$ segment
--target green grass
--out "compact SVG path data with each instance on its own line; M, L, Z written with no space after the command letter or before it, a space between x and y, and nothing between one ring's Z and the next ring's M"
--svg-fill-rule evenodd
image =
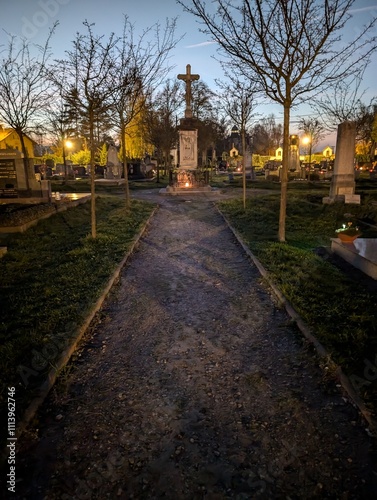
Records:
M240 201L225 201L220 203L219 207L242 236L250 248L266 268L273 280L332 355L333 359L338 363L350 374L355 373L363 367L363 361L365 357L369 358L377 352L377 323L375 316L377 301L376 294L368 291L362 284L352 280L340 270L313 252L316 248L330 245L330 238L335 236L334 231L343 222L365 218L377 220L377 207L372 204L370 198L366 199L362 205L344 205L340 203L324 206L313 192L296 191L288 195L286 234L287 243L277 243L278 222L280 197L277 193L256 197L248 201L245 212ZM363 227L363 237L377 237L377 230Z
M8 241L8 252L0 261L1 284L0 289L1 310L0 315L0 401L2 412L5 407L4 399L7 387L13 386L17 389L19 417L26 403L32 396L34 388L40 384L66 345L86 318L88 312L100 295L110 276L129 248L133 239L143 225L153 209L153 205L132 200L130 211L125 210L124 200L114 197L105 196L97 198L97 239L90 237L90 203L86 203L41 221L26 232L13 237Z

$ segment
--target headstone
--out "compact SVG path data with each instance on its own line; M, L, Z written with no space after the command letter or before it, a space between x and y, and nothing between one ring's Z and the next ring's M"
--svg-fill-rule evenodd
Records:
M345 204L360 204L361 202L361 200L360 195L352 194L345 194L344 196L344 200Z
M30 158L26 169L22 153L17 150L11 149L0 149L0 196L1 202L20 203L26 203L38 201L51 201L51 194L50 181L44 180L37 180L34 169L34 162Z
M109 179L120 179L121 177L121 164L118 158L118 152L117 148L113 145L110 145L108 149L107 157L106 170L106 178Z
M21 157L16 153L8 153L0 152L0 198L18 198L18 179L16 167L16 163L21 162L21 168L22 166L22 159L18 159L17 156Z
M338 127L336 148L333 174L332 176L329 197L323 198L323 203L332 203L335 201L345 201L345 195L354 195L355 189L354 157L355 153L356 126L354 122L342 122Z
M298 135L290 135L289 157L289 170L292 172L300 172L299 146L299 139Z

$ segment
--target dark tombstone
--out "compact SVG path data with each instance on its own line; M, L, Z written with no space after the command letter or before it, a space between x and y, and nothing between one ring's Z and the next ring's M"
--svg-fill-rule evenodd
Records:
M8 201L22 203L26 203L32 201L42 201L51 199L51 193L49 181L43 180L37 180L34 168L33 160L29 160L28 168L25 168L24 159L19 151L10 149L0 150L0 199L4 202Z

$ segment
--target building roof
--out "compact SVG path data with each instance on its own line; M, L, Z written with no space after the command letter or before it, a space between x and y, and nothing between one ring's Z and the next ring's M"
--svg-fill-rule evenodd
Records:
M0 123L0 142L2 142L14 132L16 131L12 128L4 128ZM34 144L37 142L32 139L26 134L23 135Z
M4 129L4 128L0 126L0 142L1 142L7 138L13 131L13 129Z

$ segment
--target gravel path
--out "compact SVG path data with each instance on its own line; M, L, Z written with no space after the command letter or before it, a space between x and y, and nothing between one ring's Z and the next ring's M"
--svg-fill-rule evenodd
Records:
M277 308L256 269L246 257L222 219L208 199L159 198L161 205L139 247L122 274L121 281L102 311L100 323L95 326L86 346L78 353L40 412L37 430L29 434L18 457L17 492L12 498L50 499L200 499L217 500L231 498L240 499L373 498L374 476L370 456L371 441L361 424L357 413L319 368L313 352L307 348L283 311Z

